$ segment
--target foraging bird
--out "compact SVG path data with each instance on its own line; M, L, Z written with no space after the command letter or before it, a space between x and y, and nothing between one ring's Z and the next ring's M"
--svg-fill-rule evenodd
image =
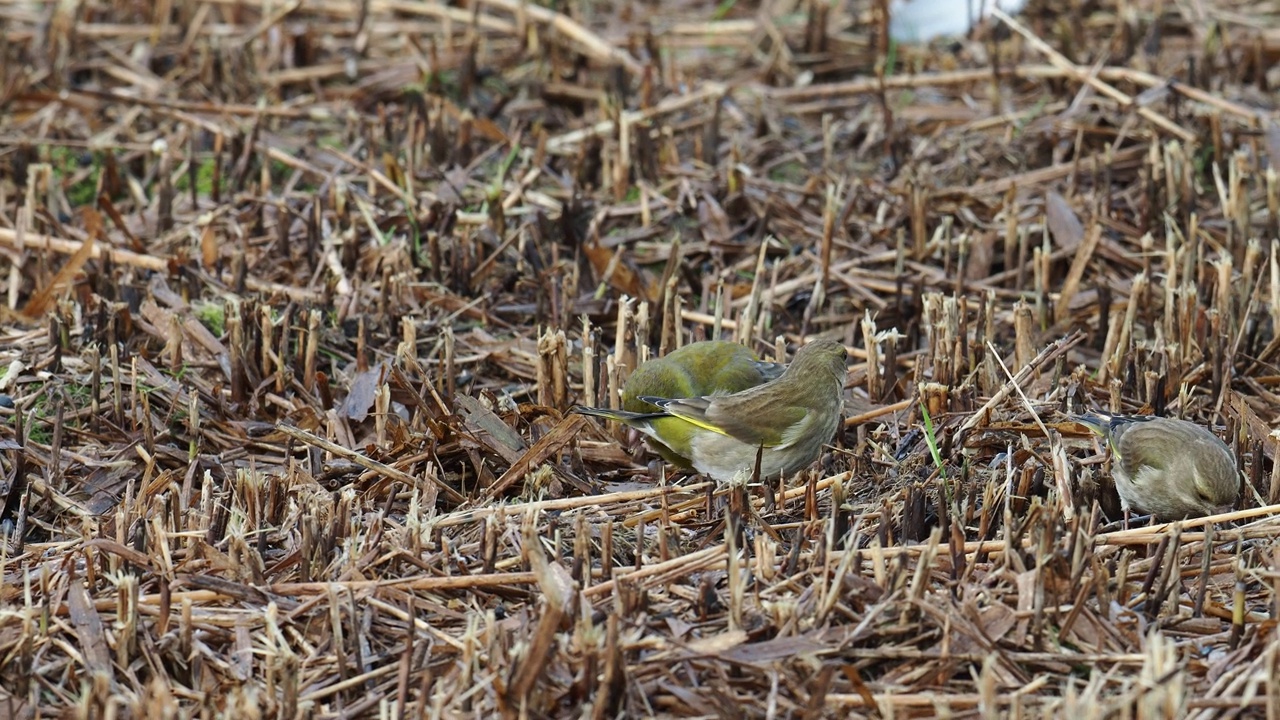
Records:
M640 399L643 395L667 398L728 394L735 393L777 378L783 373L786 365L759 360L750 349L737 343L718 340L708 340L690 344L673 351L661 358L645 362L630 375L622 391L623 409L632 412L656 412L657 406Z
M780 377L786 365L761 360L748 348L737 343L719 340L708 340L689 344L669 353L664 357L643 363L630 375L622 391L622 409L632 413L651 413L660 411L658 406L646 401L641 397L682 398L733 394ZM657 439L650 437L651 446L667 461L685 468L692 467L688 459L673 451Z
M1099 414L1088 414L1070 417L1106 439L1114 457L1112 473L1123 507L1153 514L1168 520L1212 514L1235 502L1239 489L1239 473L1233 454L1223 441L1200 425L1181 419L1146 416L1110 416Z
M732 394L677 397L641 395L637 398L658 408L653 412L622 411L575 406L573 412L616 420L641 432L702 473L720 481L729 480L742 471L752 472L759 452L761 477L788 476L812 462L837 430L843 398L847 352L842 344L820 339L799 349L792 363L776 379Z

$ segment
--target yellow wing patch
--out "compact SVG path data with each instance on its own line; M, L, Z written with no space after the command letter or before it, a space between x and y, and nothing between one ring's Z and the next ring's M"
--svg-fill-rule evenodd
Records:
M672 411L670 407L662 408L674 417L678 418L700 428L714 432L723 435L729 435L723 429L711 424L703 419L692 417L682 413Z

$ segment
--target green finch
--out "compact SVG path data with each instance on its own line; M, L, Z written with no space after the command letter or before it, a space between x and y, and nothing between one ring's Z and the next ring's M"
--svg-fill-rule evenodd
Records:
M1099 414L1085 414L1070 418L1105 438L1113 454L1112 474L1123 508L1153 514L1167 520L1211 514L1235 503L1239 489L1239 473L1233 454L1223 441L1200 425L1181 419L1146 416L1110 416Z
M737 343L718 340L709 340L688 344L660 358L643 363L629 377L622 391L623 410L634 413L658 412L659 408L641 397L678 398L732 394L780 377L785 368L782 364L762 361L748 348ZM667 461L685 468L692 467L686 459L651 436L650 444Z
M751 472L760 454L760 477L788 476L815 460L838 427L848 358L844 345L821 339L799 349L792 363L776 379L730 394L703 394L635 395L638 401L652 405L657 411L629 411L575 406L574 412L615 420L636 429L677 457L674 461L723 482L742 472Z
M644 363L631 374L622 391L623 409L632 412L655 412L658 407L639 398L646 396L668 398L728 394L735 393L777 378L785 369L785 365L760 360L746 347L737 343L718 340L709 340L689 344L674 351L661 358Z

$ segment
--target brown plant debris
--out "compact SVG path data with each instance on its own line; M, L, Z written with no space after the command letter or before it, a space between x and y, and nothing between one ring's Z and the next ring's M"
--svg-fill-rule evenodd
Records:
M998 13L964 37L911 46L888 42L884 1L763 3L601 2L72 2L0 1L0 268L7 278L0 354L0 717L997 717L1280 717L1276 623L1280 613L1280 473L1274 429L1280 421L1280 117L1280 5L1245 0L1032 2L1014 18ZM639 362L697 338L736 338L765 358L786 360L806 337L842 340L852 356L844 424L821 460L795 478L720 486L662 465L631 432L566 412L573 403L617 408L619 389ZM1187 417L1224 437L1242 467L1240 503L1220 516L1122 527L1104 448L1065 415L1090 409Z

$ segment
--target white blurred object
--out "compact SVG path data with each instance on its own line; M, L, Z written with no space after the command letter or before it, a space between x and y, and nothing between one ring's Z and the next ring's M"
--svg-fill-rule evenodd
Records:
M1027 0L893 0L889 6L890 24L890 36L897 42L926 42L939 36L956 36L966 34L974 23L990 15L991 7L997 7L1010 14L1020 11Z

